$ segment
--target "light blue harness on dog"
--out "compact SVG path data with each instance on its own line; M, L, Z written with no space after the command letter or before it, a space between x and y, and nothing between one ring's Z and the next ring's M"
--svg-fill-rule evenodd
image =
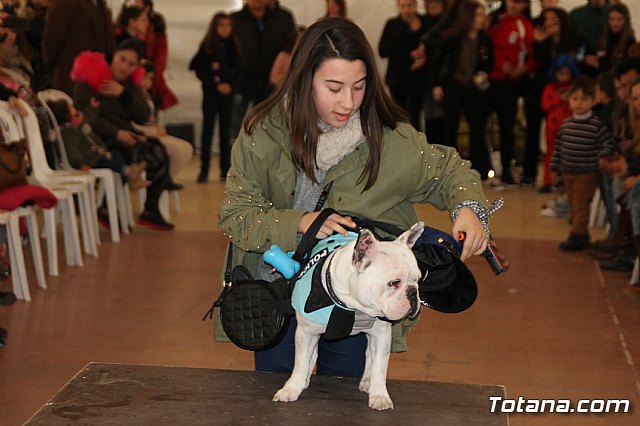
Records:
M312 251L308 262L298 274L293 290L292 297L292 305L296 311L310 320L320 324L327 325L333 311L336 307L345 311L354 312L353 310L339 306L335 297L325 290L322 281L322 273L323 265L334 251L350 243L358 238L358 234L350 232L347 237L340 234L336 234L319 241Z

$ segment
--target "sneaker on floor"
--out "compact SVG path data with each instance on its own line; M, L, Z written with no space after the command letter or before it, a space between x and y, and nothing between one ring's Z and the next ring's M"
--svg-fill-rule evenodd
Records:
M559 214L553 209L549 207L545 207L547 208L543 208L540 212L540 215L548 217L559 217Z
M565 251L578 251L583 250L589 247L589 241L590 239L588 235L579 235L571 234L567 240L560 243L559 246L560 250Z
M138 225L145 226L153 229L160 230L174 230L174 225L164 220L164 218L158 213L152 213L145 210L140 216L137 222Z

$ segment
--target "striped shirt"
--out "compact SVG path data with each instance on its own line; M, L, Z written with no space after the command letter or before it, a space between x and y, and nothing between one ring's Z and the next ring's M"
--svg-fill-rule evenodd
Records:
M556 143L552 159L551 170L575 174L592 172L599 170L598 159L614 154L615 146L613 138L609 130L595 114L591 114L587 117L582 118L570 117L564 120L560 127L556 136Z

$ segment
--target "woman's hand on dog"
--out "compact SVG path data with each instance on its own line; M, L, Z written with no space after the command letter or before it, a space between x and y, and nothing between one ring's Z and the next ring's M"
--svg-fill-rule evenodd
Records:
M334 213L327 218L316 235L316 238L323 239L331 235L336 232L347 237L348 231L346 228L353 229L357 226L349 216L341 216ZM299 219L297 232L305 234L309 228L319 214L321 212L310 212L305 214Z
M463 207L459 212L452 231L452 235L458 235L458 233L463 232L466 234L464 241L463 249L460 257L463 262L472 255L480 255L485 251L488 241L487 235L481 222L476 213L471 209L467 207Z

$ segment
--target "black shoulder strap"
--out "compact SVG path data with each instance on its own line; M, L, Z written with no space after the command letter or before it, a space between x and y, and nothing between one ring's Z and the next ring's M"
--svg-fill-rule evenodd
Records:
M300 242L292 258L302 264L305 261L304 256L311 252L317 241L316 235L325 221L331 214L336 213L334 209L328 208L322 210L302 237Z
M233 263L233 243L229 242L228 250L227 254L226 267L224 277L225 284L231 282L231 278Z

